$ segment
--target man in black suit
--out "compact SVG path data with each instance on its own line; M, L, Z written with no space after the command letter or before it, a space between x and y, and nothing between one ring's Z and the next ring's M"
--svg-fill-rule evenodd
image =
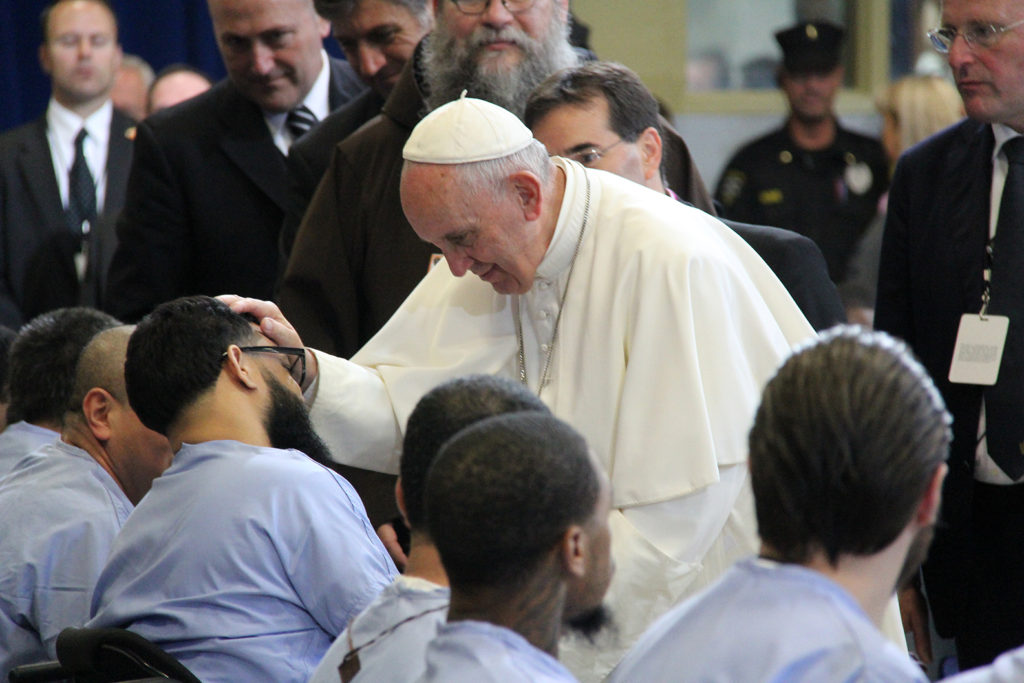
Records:
M315 0L316 12L331 22L334 35L356 73L369 89L327 117L290 149L288 159L290 190L284 225L281 233L282 271L290 254L295 237L311 198L327 168L335 146L365 123L378 114L419 42L433 27L433 7L425 0Z
M106 0L57 0L42 15L43 40L39 50L42 67L51 77L52 95L45 115L0 136L0 324L16 328L40 313L61 307L97 304L114 239L112 225L122 205L131 153L131 120L113 109L110 94L121 59L116 19Z
M330 26L314 12L312 0L208 0L216 39L229 76L204 94L148 118L138 128L124 211L118 225L119 245L110 269L105 306L127 320L136 320L161 302L184 295L235 292L270 298L278 264L278 238L287 197L285 156L291 143L313 124L363 91L364 87L347 63L329 59L321 46Z
M1003 429L1024 426L1024 418L1000 410L1002 383L1021 384L1014 371L1022 365L1017 343L1024 324L1024 304L1002 291L1022 269L1010 256L1024 240L1013 228L1023 223L1019 214L1005 224L1001 207L1010 212L1024 197L1008 158L1014 154L1012 141L1024 130L1024 10L1014 0L945 0L941 28L929 33L937 49L947 55L969 118L907 151L897 165L891 189L881 256L875 326L906 339L932 375L954 417L954 435L940 525L924 573L924 588L940 635L955 637L961 669L982 665L1003 650L1024 643L1024 494L1019 436L1005 449L998 436ZM963 368L953 355L957 342L998 347L998 341L973 338L957 331L964 325L989 329L1003 316L1010 319L996 385L950 381L951 370ZM916 615L919 623L927 624L911 606L921 604L914 592L900 596L905 618ZM915 633L919 646L925 630ZM1018 411L1024 402L1012 401Z
M526 103L525 122L550 153L573 159L588 167L612 172L664 194L677 195L665 186L662 164L662 140L657 101L635 73L622 65L605 62L590 62L555 73L535 89ZM810 239L788 230L722 220L745 240L772 269L814 327L820 330L845 321L845 314L835 286L829 278L826 265L820 250Z

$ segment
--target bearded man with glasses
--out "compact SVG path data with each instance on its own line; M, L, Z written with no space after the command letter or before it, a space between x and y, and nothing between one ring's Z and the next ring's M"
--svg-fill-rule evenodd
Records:
M1017 149L1024 122L1024 7L1011 0L945 0L941 26L928 34L937 50L946 55L969 118L908 151L899 161L892 183L880 268L875 327L905 338L933 376L954 417L950 475L945 482L942 515L929 559L924 568L924 587L938 633L955 638L961 670L987 663L1002 651L1024 643L1024 510L1024 395L1024 258L1024 212L1024 150ZM916 633L919 649L928 623L910 606L924 604L917 592L902 595L904 611L924 626ZM962 350L990 349L997 354L989 364L964 362L965 355L955 353L958 344Z

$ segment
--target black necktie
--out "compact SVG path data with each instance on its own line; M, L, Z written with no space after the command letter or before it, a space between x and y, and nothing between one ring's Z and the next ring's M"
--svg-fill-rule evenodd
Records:
M292 137L293 141L295 141L302 137L318 120L311 110L309 110L305 105L301 105L297 108L289 111L286 120L286 126Z
M68 224L72 231L80 235L83 231L83 225L84 221L94 222L96 217L96 189L95 182L85 158L83 147L87 133L84 128L79 131L75 139L75 156L69 174L69 203L66 213Z
M989 455L1010 478L1017 480L1024 474L1024 137L1015 137L1004 143L1003 150L1008 160L1008 171L1000 203L1000 208L992 250L991 296L989 311L993 314L1009 316L1009 329L996 384L985 391L986 435Z

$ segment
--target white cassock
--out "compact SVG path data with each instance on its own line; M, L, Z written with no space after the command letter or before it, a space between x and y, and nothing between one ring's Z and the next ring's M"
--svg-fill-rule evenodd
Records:
M649 624L682 598L707 585L737 559L758 552L756 525L746 469L747 437L763 386L795 345L815 334L782 284L740 237L709 215L619 177L556 158L566 175L565 194L554 235L529 293L520 297L524 350L529 385L537 391L560 307L562 312L550 365L550 381L539 395L554 413L586 436L613 485L612 546L617 569L608 598L618 625L618 642L590 646L579 640L562 640L559 657L583 681L601 680ZM348 361L318 353L320 377L312 412L315 425L340 463L397 474L401 431L418 398L440 382L469 373L492 373L518 378L518 344L513 315L513 296L501 295L475 276L456 278L441 265L432 270L373 339ZM583 235L571 280L566 288L581 228Z

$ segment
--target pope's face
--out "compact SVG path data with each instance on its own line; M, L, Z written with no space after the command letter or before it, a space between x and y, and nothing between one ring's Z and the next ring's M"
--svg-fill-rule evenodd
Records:
M268 112L285 112L297 106L305 98L319 74L322 66L321 48L323 39L329 31L329 25L317 16L310 0L209 0L209 7L217 42L229 76L245 97Z
M453 166L426 164L407 165L403 174L401 188L402 206L414 230L421 239L434 245L441 250L452 273L459 278L470 272L491 285L499 294L523 294L529 290L547 247L541 233L539 221L527 221L514 190L511 186L504 191L493 190L477 193L460 186L459 174Z
M90 0L75 0L56 4L50 14L44 43L40 48L40 59L43 70L50 76L55 99L66 107L73 108L102 102L110 93L121 62L121 50L117 42L116 23L110 11L104 4Z
M948 55L948 60L968 116L987 123L1003 123L1024 132L1024 54L1024 24L1002 33L992 46L986 48L975 44L969 47L960 34L954 40ZM948 0L943 4L942 25L962 32L972 25L987 24L998 26L1007 26L1024 18L1024 7L1013 0Z

